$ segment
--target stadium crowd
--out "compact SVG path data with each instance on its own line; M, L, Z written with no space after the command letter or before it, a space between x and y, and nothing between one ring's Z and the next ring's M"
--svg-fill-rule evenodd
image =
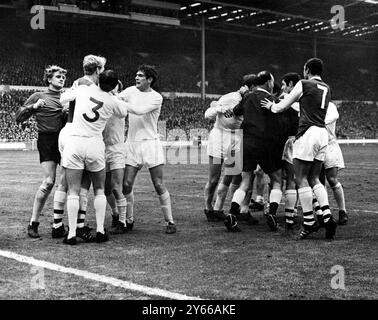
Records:
M145 29L141 26L132 25L129 30L127 25L122 29L112 26L104 26L100 23L85 24L64 22L47 21L50 27L42 32L34 32L24 20L17 24L0 21L0 35L3 39L0 49L0 60L7 62L0 65L0 84L15 85L42 86L40 72L46 65L58 63L55 58L59 56L59 64L68 69L66 86L71 86L72 82L80 76L81 57L88 52L100 52L112 62L108 67L117 71L123 83L133 83L135 68L144 62L158 66L160 76L157 89L162 92L199 92L201 76L200 42L197 34L184 31ZM258 70L270 70L279 80L288 70L299 73L297 60L311 55L306 46L294 43L283 51L281 42L273 42L268 40L252 39L254 46L250 46L236 36L232 38L226 35L219 41L220 35L208 32L206 49L206 91L210 94L221 94L235 90L240 81L240 75L245 74L247 69L251 72ZM319 53L327 63L327 71L324 76L332 86L332 99L345 100L378 101L374 66L375 56L367 51L349 50L347 54L353 54L359 57L348 69L348 73L343 72L346 61L340 53L343 48L332 50L322 50L320 45ZM177 38L184 40L179 49L173 44ZM124 36L119 42L120 31ZM100 46L96 39L102 38ZM12 37L6 36L12 33Z
M204 103L200 98L184 97L177 97L173 99L164 99L161 114L159 120L166 122L166 128L169 133L167 137L168 140L189 140L197 139L197 134L192 130L197 129L202 129L199 134L205 139L207 138L207 132L211 129L212 124L204 118L204 113L210 104L211 99L206 99ZM340 115L336 131L339 138L347 139L358 138L377 138L378 106L359 102L343 102L339 109ZM21 141L30 141L37 138L36 124L33 118L28 120L22 125L18 125L14 120L14 116L17 108L23 104L32 91L28 90L12 90L8 92L0 94L0 140L16 142Z

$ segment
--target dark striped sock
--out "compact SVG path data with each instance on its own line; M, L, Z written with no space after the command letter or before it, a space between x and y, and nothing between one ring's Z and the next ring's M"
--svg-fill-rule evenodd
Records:
M285 215L286 223L289 224L294 224L294 209L291 209L285 208Z
M86 211L80 210L78 211L77 228L83 228L84 226Z
M329 220L331 216L331 212L329 206L330 205L326 205L322 207L321 208L321 209L323 213L323 219L324 223L327 223Z
M64 210L54 209L53 218L54 218L53 223L53 228L58 228L63 224L62 222Z
M308 211L310 212L303 212L303 224L306 225L311 226L315 223L315 219L314 216L313 211Z

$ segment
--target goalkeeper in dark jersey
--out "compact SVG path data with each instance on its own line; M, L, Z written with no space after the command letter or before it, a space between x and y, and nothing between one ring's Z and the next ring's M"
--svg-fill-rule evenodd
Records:
M63 108L60 102L61 91L65 83L67 71L59 66L53 65L46 68L44 72L44 81L48 86L47 90L33 93L27 100L24 105L17 110L16 115L16 123L22 123L32 116L35 116L38 130L38 137L37 144L43 175L43 180L36 193L34 200L32 212L32 216L27 228L28 235L33 238L39 238L38 228L39 224L39 216L50 193L54 185L56 176L56 170L61 158L58 147L58 139L59 133L64 124L64 115Z

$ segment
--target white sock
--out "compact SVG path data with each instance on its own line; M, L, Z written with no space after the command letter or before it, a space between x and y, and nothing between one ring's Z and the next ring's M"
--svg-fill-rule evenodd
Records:
M125 195L126 201L127 202L126 207L126 220L128 223L132 223L134 221L133 214L134 196L133 192L132 190L129 194Z
M313 187L313 191L320 205L320 207L323 213L323 220L326 224L331 217L331 212L329 207L328 196L327 192L324 186L320 183Z
M235 192L239 187L241 185L231 183L229 189L230 187L230 191L231 197L232 198Z
M333 193L338 206L339 210L346 211L345 204L345 200L343 188L340 182L338 182L333 188L332 186Z
M242 204L246 194L246 192L240 189L237 189L234 194L232 198L232 202L234 202L238 204L239 204L240 207L241 205Z
M123 198L119 200L116 200L116 202L119 214L119 221L126 225L126 207L127 203L125 198Z
M167 223L169 222L174 223L172 215L171 206L170 195L168 191L167 191L161 195L159 195L160 204L163 212L164 218Z
M58 228L63 225L62 219L63 219L64 210L67 194L66 192L58 190L56 190L54 194L53 207L54 212L53 215L53 228Z
M221 182L218 186L217 193L216 202L215 200L214 210L222 210L228 192L229 186L225 185L222 183Z
M272 189L269 196L269 201L271 204L275 202L276 203L279 205L282 197L282 191L279 189Z
M257 194L256 199L255 201L259 203L263 204L264 202L265 201L263 196L259 195L258 196Z
M96 217L97 232L104 233L104 224L106 208L106 199L105 195L96 195L94 199L94 206Z
M312 191L310 187L304 187L298 189L298 194L300 202L302 207L303 215L303 223L306 225L313 225L315 222L315 220L313 212L312 202L313 198Z
M68 217L69 231L68 238L72 238L72 237L76 236L77 221L79 206L79 196L72 195L68 195L67 198L67 211Z
M291 224L295 223L294 222L294 210L297 198L297 191L295 190L286 190L285 193L285 211L286 223Z

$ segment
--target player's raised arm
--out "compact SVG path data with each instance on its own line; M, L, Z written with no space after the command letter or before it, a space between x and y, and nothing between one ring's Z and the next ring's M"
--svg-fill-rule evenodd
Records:
M38 96L40 96L36 93L29 97L23 106L19 107L19 108L16 112L15 119L17 123L23 122L27 120L29 118L35 113L37 109L44 105L45 105L45 101L43 99L39 99Z
M325 119L325 124L327 125L334 122L339 118L339 114L337 108L335 104L331 102L329 102Z
M75 87L74 89L69 89L63 93L61 95L60 99L60 103L63 105L72 101L76 99L77 93L79 87Z
M158 98L152 99L147 103L143 105L136 106L133 102L133 98L132 100L131 98L127 104L128 111L133 114L138 115L143 115L145 114L153 111L160 108L162 104L162 98L161 96Z
M115 102L116 102L114 110L114 115L120 118L122 118L126 117L128 113L128 109L129 103L126 102L121 100L116 96L113 96Z
M211 120L215 120L216 117L218 112L221 112L221 106L219 106L217 101L213 101L210 103L210 107L205 111L205 115L204 115L206 119Z
M271 101L266 98L261 102L261 106L271 110L274 113L278 113L282 112L290 107L293 103L297 102L302 95L303 91L302 81L298 81L291 92L287 95L279 103L275 103Z

